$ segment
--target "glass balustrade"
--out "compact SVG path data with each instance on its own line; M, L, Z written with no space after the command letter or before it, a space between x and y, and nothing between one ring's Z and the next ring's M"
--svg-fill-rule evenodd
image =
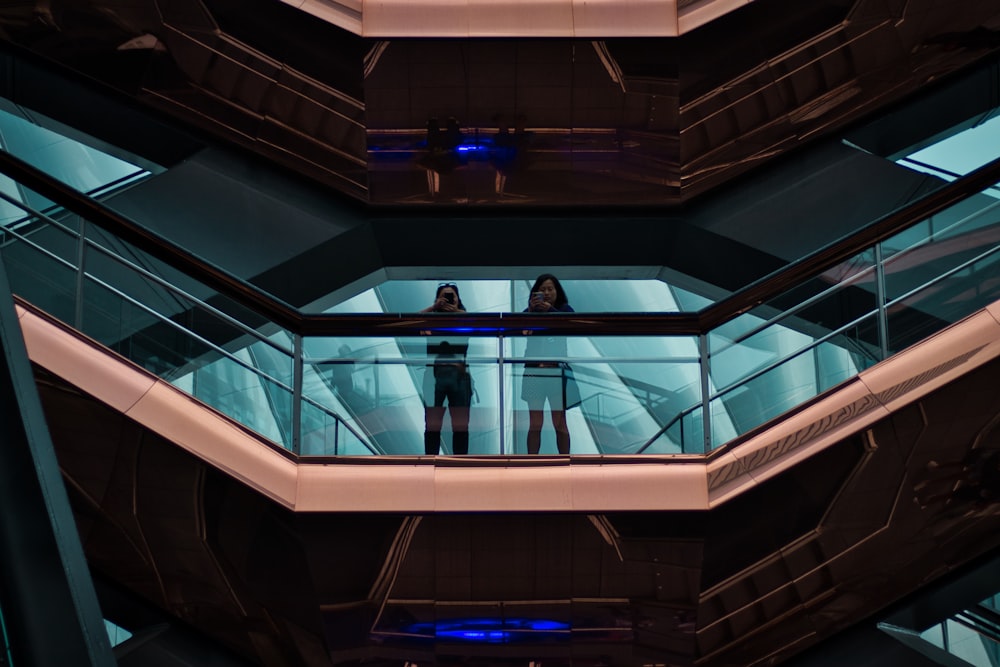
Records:
M991 187L870 247L711 329L662 334L656 330L677 331L678 314L662 313L633 326L616 324L616 314L595 311L624 302L673 307L692 302L691 295L667 288L613 292L608 284L570 284L587 313L536 316L525 329L523 313L479 313L460 326L454 317L436 314L372 315L412 323L406 335L388 335L386 326L371 327L371 335L300 335L182 275L74 215L57 211L45 214L10 196L4 204L20 209L19 224L4 229L2 251L14 291L24 299L285 448L304 456L420 455L427 452L508 455L526 454L537 441L541 455L559 452L557 433L566 425L572 455L701 454L735 439L1000 297L1000 195ZM422 306L433 287L397 284L376 295L358 296L325 316L335 332L337 317L406 297ZM474 292L490 307L515 307L527 297L527 283L491 280ZM570 333L559 322L576 321Z

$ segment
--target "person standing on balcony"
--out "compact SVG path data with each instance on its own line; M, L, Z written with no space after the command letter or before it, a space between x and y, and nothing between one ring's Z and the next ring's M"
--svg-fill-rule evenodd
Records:
M445 411L445 400L450 414L452 433L452 450L455 455L468 455L470 406L473 392L472 381L466 362L467 340L461 340L428 342L427 359L433 359L433 363L429 364L424 383L425 409L425 427L424 442L426 455L439 455L441 444L441 434ZM433 304L420 312L458 313L465 311L456 283L443 283L438 286Z
M545 403L548 402L556 438L557 449L560 454L570 454L570 435L566 419L566 408L575 402L572 395L580 393L574 381L570 376L568 364L561 359L567 356L567 343L564 337L529 335L527 339L521 397L528 404L529 424L527 439L527 453L539 454ZM530 291L528 307L523 312L540 313L558 313L574 312L558 279L550 273L544 273L537 278Z

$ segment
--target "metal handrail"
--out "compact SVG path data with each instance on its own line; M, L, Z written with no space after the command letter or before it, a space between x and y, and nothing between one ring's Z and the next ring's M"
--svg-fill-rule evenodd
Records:
M528 313L397 314L346 315L304 314L287 303L218 268L198 256L95 201L13 155L0 150L0 172L196 280L288 330L304 335L349 336L391 334L396 336L419 335L426 330L443 331L469 327L469 335L492 335L524 329L540 329L556 335L628 335L669 334L699 335L713 329L783 293L795 285L812 278L911 225L914 219L925 219L1000 181L1000 159L994 160L962 178L773 273L696 313L579 313L542 316Z
M1000 159L991 162L971 174L902 209L884 217L837 242L759 280L727 298L694 313L570 313L541 316L529 313L490 313L434 314L418 313L346 315L307 315L256 287L221 270L188 251L147 230L8 153L0 152L0 172L154 257L296 336L423 336L462 330L463 335L492 337L527 331L545 331L547 335L588 336L625 335L697 335L704 339L708 332L798 285L817 276L919 222L1000 181ZM707 410L713 400L784 363L789 359L785 357L728 387L709 393L706 387L700 402L680 412L638 451L643 452L665 432L699 409ZM846 329L848 324L801 349L792 356L806 353ZM242 331L253 334L253 328L234 321ZM174 287L157 278L157 282L173 291ZM138 271L135 265L110 254ZM306 398L296 393L295 400Z

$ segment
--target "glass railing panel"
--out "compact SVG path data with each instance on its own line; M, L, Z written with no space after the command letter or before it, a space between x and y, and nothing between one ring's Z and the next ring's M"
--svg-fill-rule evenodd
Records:
M48 313L70 324L74 322L76 309L77 273L74 263L70 264L56 254L23 238L16 238L5 244L2 248L4 262L13 292ZM60 234L55 232L50 237Z
M727 385L718 384L719 370L728 358L733 358L742 352L742 346L730 348L724 354L712 359L710 379L720 388L711 401L712 430L711 445L717 447L805 402L857 374L860 370L875 364L878 358L866 342L877 330L877 313L873 312L867 317L816 340L791 332L784 332L781 336L787 348L774 356L778 359L760 366L738 382Z
M534 453L535 444L540 442L540 453L558 453L559 437L552 419L552 407L564 413L569 433L570 451L575 454L630 454L649 449L651 441L657 440L656 453L681 453L684 449L680 424L686 411L694 410L699 403L701 382L696 338L692 336L576 337L553 337L536 334L506 339L504 353L506 364L504 383L507 395L507 451L511 453Z
M249 354L244 351L231 356L222 357L198 367L174 379L172 384L211 406L222 413L287 449L294 450L291 388L263 375L252 367Z
M346 416L347 421L385 453L398 454L451 453L496 454L501 452L500 435L499 388L496 338L453 336L402 337L389 339L308 339L305 344L307 365L314 369L332 391L328 408ZM323 359L315 355L323 348L334 354Z
M303 342L304 391L319 408L342 419L346 426L378 453L409 455L423 454L425 449L425 402L433 403L433 370L437 347L441 345L456 365L462 365L461 373L466 379L481 373L471 372L472 360L469 355L470 341L434 337L336 338L314 337ZM472 387L466 382L461 398L457 387L447 396L441 396L442 407L454 401L461 410L459 426L467 421ZM447 441L441 453L450 453L454 444L450 415L441 417L443 438Z
M696 446L682 441L685 435L700 443L700 431L692 427L690 412L701 401L698 357L677 355L677 350L692 351L696 345L692 337L606 338L563 338L568 354L554 359L550 350L533 349L531 357L524 354L528 341L506 339L503 365L498 364L497 339L491 337L431 336L390 338L309 338L304 341L303 392L321 413L339 417L369 451L388 454L463 453L478 455L527 453L533 405L539 405L543 423L538 435L540 453L558 453L550 405L563 406L573 454L635 454L657 441L651 452L678 453ZM330 452L329 433L303 449L303 453ZM303 424L303 442L312 428Z
M83 310L79 330L142 366L166 378L176 377L195 367L212 361L225 350L246 348L249 340L244 329L175 294L169 311L171 315L162 315L140 299L144 287L136 280L119 283L120 288L89 274L83 285Z
M960 269L943 276L932 278L920 289L902 298L896 299L887 309L888 344L891 351L898 351L918 342L956 322L973 312L1000 298L1000 245L996 245L977 261L968 262Z
M919 225L922 235L907 237L908 245L904 245L897 237L885 243L896 250L886 259L884 267L890 351L898 351L940 330L1000 297L1000 256L996 253L1000 247L1000 202L992 196L978 195L935 216L935 226Z
M931 278L938 276L996 244L1000 235L997 222L1000 218L1000 201L994 196L979 194L941 212L928 221L923 221L882 242L887 300L890 301L920 287Z
M229 316L254 328L265 324L260 315L230 299L221 296L214 290L143 251L117 237L90 224L85 226L88 243L88 259L92 256L115 257L115 261L156 277L158 283L169 286L171 292L181 293L208 304ZM174 311L164 309L170 304L170 300L163 300L159 307L166 316ZM162 293L157 293L153 298L162 299Z
M148 176L147 170L42 127L23 118L0 110L0 147L82 192L90 192L104 188L111 182L121 186Z
M303 400L301 413L302 429L300 454L304 456L367 456L384 453L364 436L356 431L343 417L317 404L311 400Z
M297 337L96 228L87 230L87 244L81 244L73 231L82 225L71 215L61 222L46 218L5 233L3 251L16 293L285 447L306 455L463 453L484 454L556 453L565 448L565 431L573 454L698 453L725 443L838 384L893 353L1000 297L998 198L986 191L856 256L704 334L681 336L547 336L543 329L498 338L473 332L404 337L305 338L301 366L296 364ZM571 282L579 304L675 307L678 293L659 283L622 290L590 281ZM528 286L521 281L486 281L468 294L520 302ZM397 285L384 291L395 299L425 297L429 286ZM73 270L82 247L86 254L84 280ZM885 256L883 284L875 259ZM702 340L710 364L702 369ZM552 422L552 404L556 404L558 430ZM889 307L881 312L879 298L884 294Z
M835 290L813 301L810 307L781 313L766 321L756 314L743 315L739 319L745 333L734 339L723 329L709 334L710 376L713 384L720 388L729 387L751 377L784 360L802 353L823 341L825 346L836 348L826 354L835 354L839 349L866 359L879 356L879 337L874 315L877 310L877 299L873 291L846 284L842 289Z
M710 331L710 354L717 355L732 345L741 345L766 350L774 348L772 344L765 342L780 337L779 331L801 332L810 337L817 338L867 315L877 307L874 250L863 252L831 269L816 278L795 286L746 313L738 316Z
M705 433L703 416L704 412L700 404L693 409L681 413L673 419L653 438L635 453L644 454L705 454L707 451L704 434Z
M278 333L267 339L185 295L172 292L161 284L102 254L94 253L93 261L87 261L96 274L88 273L82 284L82 312L78 328L84 333L262 435L289 449L295 446L292 352L280 345L289 335ZM170 316L165 316L155 310L157 304L164 305Z

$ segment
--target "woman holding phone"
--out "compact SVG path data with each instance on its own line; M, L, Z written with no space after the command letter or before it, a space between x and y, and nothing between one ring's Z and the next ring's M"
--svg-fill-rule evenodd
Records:
M566 420L567 388L573 381L568 375L568 364L560 359L567 355L566 338L535 335L527 338L521 397L528 405L529 423L527 438L527 453L539 454L541 442L541 430L544 419L544 405L548 402L556 438L557 449L560 454L570 454L570 435ZM550 273L544 273L536 279L530 291L529 302L525 312L540 313L574 312L558 279ZM574 383L570 388L570 393L577 391Z
M436 338L427 344L427 357L434 360L428 367L424 383L425 411L425 427L424 442L426 455L438 455L440 450L446 399L452 427L452 450L454 455L464 455L468 453L469 443L468 429L472 394L472 382L466 363L468 340L464 338L445 340ZM465 307L461 300L457 285L453 283L441 283L436 290L435 301L421 312L438 312L449 313L465 312Z

